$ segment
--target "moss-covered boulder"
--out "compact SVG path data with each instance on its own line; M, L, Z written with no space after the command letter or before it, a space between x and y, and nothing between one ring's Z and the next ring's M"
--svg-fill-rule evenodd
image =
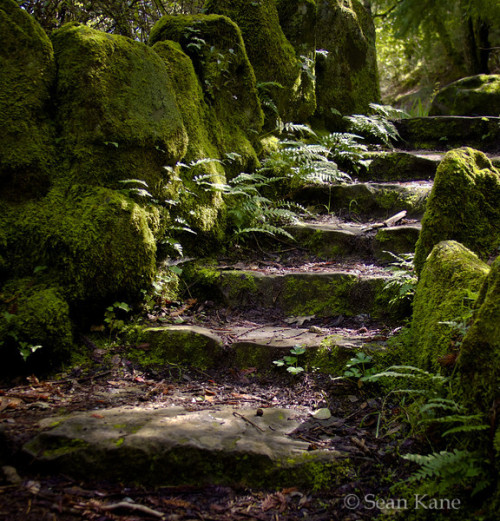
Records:
M317 11L316 0L277 0L276 2L280 25L287 39L295 49L298 56L305 56L314 59L314 55L316 50L316 33Z
M159 214L154 208L148 209L142 207L123 194L106 188L75 185L68 189L53 189L45 199L28 204L14 212L8 229L9 271L21 275L31 274L37 266L46 266L48 274L56 280L64 290L65 297L73 304L84 302L97 306L107 299L129 299L137 297L141 289L152 282L156 269L156 248L155 235L160 229Z
M456 241L443 241L435 246L424 265L417 287L413 305L413 315L411 328L412 340L410 357L412 362L425 369L439 370L439 359L450 353L457 354L458 346L453 343L457 333L453 325L445 322L454 322L458 325L469 318L475 297L489 271L489 267L472 252Z
M314 98L314 85L307 77L302 67L306 62L297 55L294 48L287 39L282 30L275 0L260 0L252 3L247 0L206 0L205 9L208 13L224 15L232 19L241 29L247 52L258 82L262 83L275 82L281 84L282 88L277 87L265 89L275 101L280 116L283 120L298 122L303 121L314 112L315 107ZM313 73L313 62L308 72Z
M2 41L0 48L0 182L2 186L0 197L10 200L40 195L46 192L50 183L50 171L54 159L53 130L49 117L50 94L55 75L55 64L51 42L40 26L13 0L3 0L0 5L0 33Z
M203 232L214 231L221 231L220 223L221 211L224 207L221 193L214 190L206 190L195 182L195 178L202 176L207 176L206 180L215 183L225 182L225 172L221 162L222 157L217 145L217 130L220 126L214 111L205 101L202 87L191 60L183 51L177 42L168 40L158 42L152 47L164 61L172 81L178 106L188 135L188 146L186 154L183 160L184 164L197 164L196 168L179 168L179 173L182 179L182 186L180 193L179 207L185 219L196 229ZM213 161L199 161L205 159L213 159Z
M258 161L253 146L263 125L263 116L257 94L255 76L247 56L240 31L234 22L223 16L211 15L164 16L152 29L149 42L152 45L165 40L172 40L179 43L182 49L191 59L203 91L204 100L213 114L205 121L206 125L213 125L211 137L221 157L227 154L239 154L238 168L234 172L244 169L253 169ZM179 82L178 73L174 73L177 78L177 87ZM187 116L187 111L183 108L183 114ZM196 86L190 88L197 90Z
M21 361L21 356L28 360L35 351L37 359L40 354L57 356L66 351L72 346L72 323L70 317L68 304L60 287L45 284L41 280L44 276L35 274L29 278L11 280L0 289L0 356L2 356L2 370L9 369L13 365Z
M469 406L472 411L489 411L494 403L500 396L500 257L498 257L491 266L490 272L482 287L476 305L476 310L473 321L464 337L457 362L457 368L461 383L464 400Z
M360 0L318 0L317 31L316 29L317 48L328 51L327 56L319 55L316 64L316 85L317 107L316 115L327 127L336 126L338 119L331 109L338 111L342 114L366 113L369 103L378 101L380 97L375 46L375 30L371 16Z
M434 116L451 115L478 116L500 116L500 75L489 75L483 74L461 79L450 84L445 87L438 92L433 101L430 110L429 115Z
M294 121L303 121L309 118L314 112L316 108L316 81L315 77L316 49L316 34L317 12L316 0L277 0L277 6L280 25L287 39L293 46L302 68L300 82L300 89L301 103L295 107Z
M422 222L422 230L416 246L415 267L420 272L427 256L435 244L443 240L455 240L463 244L484 259L494 253L500 245L500 172L493 167L489 159L481 152L467 147L447 152L437 170L433 187L427 203L426 209Z
M60 130L60 145L64 160L61 174L63 183L83 183L117 188L120 180L137 179L145 181L154 195L162 195L169 176L163 166L173 164L182 158L186 150L187 138L168 73L162 60L154 51L142 43L120 36L107 34L81 25L69 24L54 32L52 37L58 69L56 96L58 126Z

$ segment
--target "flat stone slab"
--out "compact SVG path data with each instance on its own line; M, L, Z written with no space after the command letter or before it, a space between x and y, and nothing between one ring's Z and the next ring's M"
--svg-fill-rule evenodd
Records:
M335 476L341 454L334 451L316 450L308 451L308 443L288 437L308 416L308 411L265 407L261 416L256 416L256 409L236 409L226 406L203 410L192 411L176 406L164 408L122 407L71 414L65 418L50 418L42 421L40 427L47 428L24 446L23 450L31 459L34 466L45 470L61 472L76 478L112 479L127 482L162 485L238 484L251 487L268 486L274 487L303 485L314 487L316 483L325 483L325 474Z

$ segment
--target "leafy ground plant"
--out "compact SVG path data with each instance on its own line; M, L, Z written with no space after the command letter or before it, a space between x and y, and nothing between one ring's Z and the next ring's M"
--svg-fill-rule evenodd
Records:
M294 375L296 375L304 371L303 367L298 365L299 360L299 356L305 353L306 349L305 347L299 345L295 345L290 351L290 356L284 356L282 359L273 361L273 363L278 367L285 367L288 372Z

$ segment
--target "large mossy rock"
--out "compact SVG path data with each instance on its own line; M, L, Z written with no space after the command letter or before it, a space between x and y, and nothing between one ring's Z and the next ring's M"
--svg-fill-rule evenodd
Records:
M476 305L476 310L473 321L464 337L457 362L457 368L465 401L469 406L471 411L488 411L492 408L494 401L500 399L500 256L491 265L490 272L482 287Z
M304 56L314 60L316 49L316 34L317 12L317 5L316 0L277 0L276 2L280 25L287 39L295 49L298 56Z
M416 246L415 265L417 272L421 271L427 256L436 243L445 240L455 240L463 244L484 259L495 253L500 244L500 173L483 153L470 148L463 148L450 151L444 157L437 170L433 186L422 222L422 230Z
M151 32L149 43L153 45L165 40L171 40L179 43L183 51L191 59L203 91L204 101L210 108L208 116L205 116L205 125L212 126L211 138L221 158L226 154L239 154L240 158L237 171L254 169L258 161L253 146L263 126L263 116L257 94L255 75L246 54L241 32L235 23L223 16L213 15L180 15L178 16L165 16L155 24ZM179 72L174 72L177 85L179 87ZM195 91L199 95L196 84L188 86ZM193 121L187 122L193 133ZM183 115L187 116L188 109L182 109ZM201 146L206 146L206 139L203 139ZM204 105L198 109L205 113ZM164 46L162 56L168 51ZM194 139L204 137L193 135ZM168 53L173 58L173 52ZM185 61L182 66L187 67Z
M25 357L31 356L33 348L36 345L36 358L40 355L56 357L66 351L72 346L73 338L72 333L73 327L71 319L69 306L64 296L64 292L60 287L42 282L44 275L40 272L28 278L11 280L1 288L0 303L0 355L2 359L2 372L9 369L9 362L15 365L16 359L20 362L21 358L16 350L21 350Z
M280 117L285 121L303 122L315 111L314 84L303 71L301 60L281 29L276 0L260 0L252 3L247 0L207 0L204 7L207 13L224 15L230 18L240 27L245 43L245 47L259 83L278 82L283 88L273 88L269 90L276 103ZM313 62L311 64L309 73L313 75Z
M55 279L64 290L65 297L74 305L84 302L89 306L97 306L115 298L130 299L137 298L141 289L152 283L156 270L156 249L155 234L160 230L159 213L152 207L145 209L123 194L106 188L76 185L68 189L55 188L42 200L30 203L12 211L8 232L9 271L19 276L29 275L39 266L46 266L47 276Z
M500 116L500 75L487 75L483 74L461 79L452 83L441 89L433 100L429 114L431 116L453 115L474 116Z
M412 334L411 361L423 369L436 371L440 366L438 361L450 353L455 353L453 340L456 335L453 326L443 322L465 322L470 316L474 297L479 291L483 282L489 271L488 265L480 260L474 253L455 241L443 241L435 246L426 261L417 287L413 305L413 315L411 329Z
M162 60L153 50L143 44L121 36L107 34L81 25L69 24L54 32L52 36L58 70L56 91L57 121L60 132L60 145L65 160L61 169L62 183L83 183L114 188L122 186L117 182L128 179L139 179L145 181L154 195L161 196L169 177L163 166L173 164L182 158L186 150L187 138L168 73Z
M202 87L191 60L183 51L177 42L168 40L157 42L153 47L154 51L163 59L173 83L177 104L181 113L185 128L188 135L188 148L182 163L189 164L199 162L196 167L179 169L183 187L180 191L179 207L185 219L196 229L203 232L214 231L221 231L218 223L224 206L222 196L219 191L205 190L195 182L195 177L206 176L213 184L226 182L225 172L221 162L222 156L217 142L220 137L216 131L220 126L213 109L205 102ZM214 161L199 161L210 158Z
M0 32L2 43L0 47L0 182L2 186L0 198L20 200L46 192L50 183L50 172L54 159L53 128L49 118L50 95L55 75L55 65L52 45L49 39L37 22L13 0L2 0L0 7Z
M317 48L328 51L328 56L318 55L316 67L317 118L325 123L327 127L336 126L339 117L332 113L332 108L344 115L366 113L370 103L379 101L380 96L376 57L374 25L370 14L359 0L318 0L317 31Z

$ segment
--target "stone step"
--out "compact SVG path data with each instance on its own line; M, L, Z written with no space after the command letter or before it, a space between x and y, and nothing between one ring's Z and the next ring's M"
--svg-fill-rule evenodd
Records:
M382 263L394 261L394 257L386 252L391 252L397 255L414 252L421 227L420 223L408 225L388 226L373 224L343 223L335 224L313 223L303 223L287 228L300 245L321 259L335 260L352 257L367 260L375 260Z
M146 328L141 334L139 347L132 345L128 348L126 355L128 360L148 368L165 367L169 365L178 365L189 366L204 370L212 368L245 368L252 367L259 371L269 372L276 369L273 362L289 354L293 347L300 346L305 348L305 353L300 356L300 364L309 368L313 367L324 372L338 376L343 373L345 362L358 351L379 351L385 348L385 338L376 327L371 326L367 316L361 316L350 322L361 326L356 330L338 327L304 326L315 316L299 316L290 318L289 322L302 325L295 327L284 324L263 324L231 322L219 327L210 326L174 325ZM337 318L338 326L349 323L341 317ZM148 354L145 358L144 349Z
M371 161L367 169L361 171L357 177L361 180L384 182L426 180L433 179L435 175L437 167L444 154L420 154L402 151L385 152L373 153Z
M293 195L294 200L309 207L321 213L330 212L346 215L350 217L380 217L387 218L396 213L405 210L409 217L421 217L425 210L426 201L432 187L432 181L416 181L405 183L359 183L332 185L306 185Z
M47 472L59 472L74 478L108 480L165 486L194 485L238 485L252 487L268 487L303 486L307 488L320 488L336 480L344 464L344 454L334 450L310 450L309 443L290 437L291 433L309 418L309 411L303 408L287 409L266 407L257 416L256 409L221 406L209 408L195 410L180 406L156 407L121 407L73 413L63 419L59 416L42 420L40 427L42 431L22 447L34 468Z
M299 316L335 317L341 315L349 317L367 313L373 318L387 319L399 317L400 311L389 306L389 301L394 295L389 291L384 291L385 284L391 279L391 275L374 266L363 266L363 273L359 270L353 269L349 271L305 270L301 272L290 270L275 273L255 270L224 270L213 272L205 283L205 291L214 296L218 295L225 305L232 309L273 309L281 311L287 316Z
M386 182L422 180L429 180L434 178L438 166L445 154L445 152L426 151L422 150L414 151L396 151L374 152L370 153L371 161L368 167L360 170L357 175L357 179L363 181L382 182ZM500 156L493 154L487 154L489 158L492 162L493 166L500 167Z
M496 153L500 152L500 117L435 116L433 117L421 117L396 120L394 123L402 139L397 145L410 150L420 149L431 150L445 150L465 146L470 146L486 152Z

